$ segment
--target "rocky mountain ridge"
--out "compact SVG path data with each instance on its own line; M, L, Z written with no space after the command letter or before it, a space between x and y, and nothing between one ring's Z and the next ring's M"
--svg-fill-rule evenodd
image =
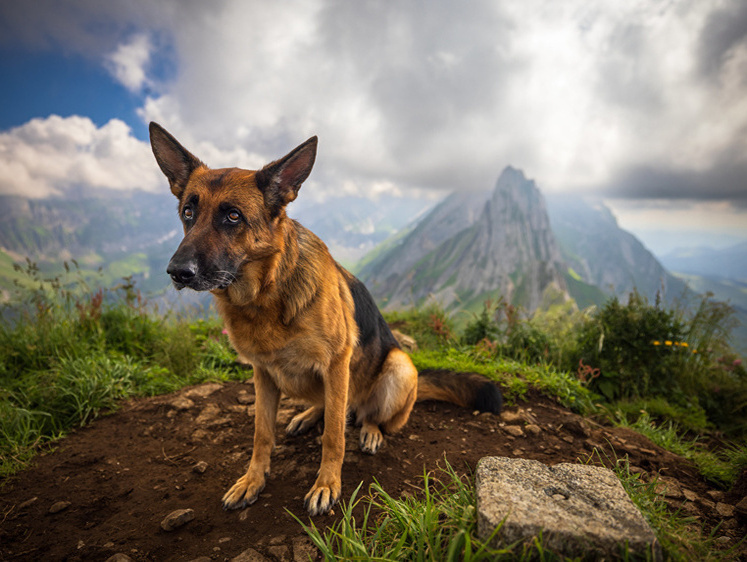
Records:
M368 262L358 273L380 304L388 310L420 304L427 298L433 298L448 310L479 308L486 299L503 297L530 310L536 309L548 294L553 298L568 298L561 254L551 230L543 198L534 182L526 179L522 171L507 167L502 173L492 191L453 193L417 224L414 229L397 244Z

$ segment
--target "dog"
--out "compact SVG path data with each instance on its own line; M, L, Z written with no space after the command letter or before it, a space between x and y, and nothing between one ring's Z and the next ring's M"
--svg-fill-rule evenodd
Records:
M150 140L155 159L177 200L185 235L166 269L176 289L188 288L198 291L210 291L229 337L240 358L253 365L256 409L253 449L248 469L222 497L224 509L236 509L254 503L263 489L270 470L270 457L275 441L276 412L281 394L301 399L311 406L290 420L285 432L291 436L305 433L323 419L322 459L316 480L304 499L305 506L311 516L328 512L341 496L341 466L345 452L345 427L349 412L360 426L360 449L375 454L384 442L384 434L395 433L405 425L416 400L437 399L481 411L500 412L503 399L497 386L481 375L438 371L418 372L393 335L365 286L334 260L323 241L286 214L286 206L296 198L302 184L310 174L316 157L317 137L310 138L283 157L255 171L236 168L210 169L157 123L149 123Z

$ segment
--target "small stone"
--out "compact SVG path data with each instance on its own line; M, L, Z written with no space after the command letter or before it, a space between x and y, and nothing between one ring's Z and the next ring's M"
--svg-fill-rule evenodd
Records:
M519 437L524 435L524 433L520 426L514 425L508 425L503 428L505 432L515 437Z
M163 530L170 532L186 524L194 519L194 509L182 509L180 510L175 510L163 519L160 525Z
M700 498L697 493L694 492L688 489L683 488L682 491L685 497L688 501L694 502L700 499Z
M513 423L521 420L522 418L520 412L507 411L503 411L500 416L502 420L509 423Z
M734 516L737 509L733 506L722 502L717 502L715 508L716 512L723 518L729 518Z
M211 434L207 431L203 429L197 429L193 433L192 432L191 439L195 441L199 441L204 439Z
M268 553L276 559L282 562L291 562L291 556L290 549L285 545L280 545L278 546L271 546L267 548Z
M724 497L724 493L722 491L716 490L710 490L705 493L715 502L719 502L722 501Z
M220 539L219 539L218 543L221 544L228 542L232 540L231 537L224 537Z
M528 424L523 428L527 431L535 435L539 435L542 431L542 429L536 424Z
M307 562L316 559L317 550L309 536L303 535L292 538L293 558L293 562Z
M198 416L195 420L196 425L201 425L206 424L219 416L221 412L220 408L217 404L213 403L208 403L202 410Z
M38 497L33 497L18 505L18 510L22 510L30 506L35 503L38 499Z
M725 545L731 542L731 538L725 535L715 539L715 542L720 545Z
M192 470L197 473L204 474L207 469L209 464L205 461L199 461L194 465Z
M253 548L249 548L244 551L232 559L231 558L231 562L265 562L269 560Z
M185 396L180 395L175 398L168 404L173 408L180 411L187 410L194 407L195 403L191 400Z
M282 545L285 541L287 536L283 535L279 535L269 539L268 543L271 545Z
M68 501L58 501L51 506L49 510L49 514L55 514L64 510L68 508L72 503Z
M206 383L197 386L184 392L184 396L193 397L198 397L205 398L214 392L224 387L219 383Z
M106 562L133 562L132 558L126 554L122 553L117 553L107 559Z

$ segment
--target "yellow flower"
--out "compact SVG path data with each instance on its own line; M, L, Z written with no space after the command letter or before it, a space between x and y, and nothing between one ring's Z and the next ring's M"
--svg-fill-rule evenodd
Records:
M672 344L672 342L668 340L666 340L665 343L666 346L671 346Z
M683 347L687 347L690 345L686 342L681 342L680 346L681 345Z
M658 346L661 345L661 342L657 340L654 340L653 343L654 346Z

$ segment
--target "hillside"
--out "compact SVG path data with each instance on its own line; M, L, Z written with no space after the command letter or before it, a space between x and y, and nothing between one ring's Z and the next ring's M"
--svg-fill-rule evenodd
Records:
M554 194L546 196L548 212L553 231L560 245L562 256L575 280L583 283L584 292L578 291L579 284L570 284L571 293L579 303L599 304L599 298L605 299L612 295L624 298L635 288L653 303L659 291L667 302L683 296L686 290L686 284L668 272L650 251L632 234L620 228L613 214L601 203L593 204L579 197ZM588 286L597 288L602 294L591 295Z
M432 298L447 309L477 309L485 299L502 297L529 310L536 309L548 293L561 300L567 291L560 252L552 233L542 197L534 182L527 180L522 172L509 167L504 170L492 192L473 193L467 192L454 193L418 223L416 227L395 246L370 261L360 270L359 275L377 300L388 310L421 304L426 298Z

